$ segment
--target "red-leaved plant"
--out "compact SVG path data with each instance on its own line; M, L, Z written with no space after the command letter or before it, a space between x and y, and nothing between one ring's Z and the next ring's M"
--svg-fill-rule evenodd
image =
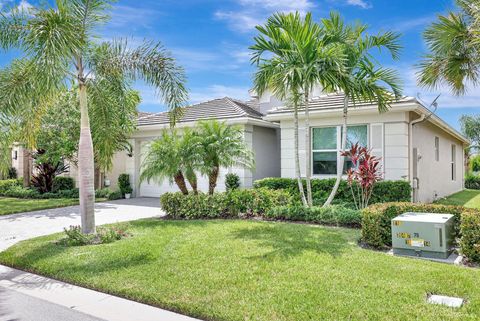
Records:
M349 158L352 163L352 167L347 172L347 181L352 193L356 208L361 209L367 207L371 197L375 183L382 179L381 172L380 158L372 155L370 150L365 147L361 147L357 143L350 148L352 149L342 152L342 156Z

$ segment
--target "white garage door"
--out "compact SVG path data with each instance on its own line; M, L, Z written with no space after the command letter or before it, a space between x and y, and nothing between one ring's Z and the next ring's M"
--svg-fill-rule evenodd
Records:
M140 185L140 196L145 197L158 197L162 194L167 192L171 192L178 191L178 188L176 188L176 185L170 185L168 180L166 180L161 183L158 183L154 181L149 182L145 181ZM143 163L144 156L148 150L149 142L150 141L146 141L141 143L141 163Z

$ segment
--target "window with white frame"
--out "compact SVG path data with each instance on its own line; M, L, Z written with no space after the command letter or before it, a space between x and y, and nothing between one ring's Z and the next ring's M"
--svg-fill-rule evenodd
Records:
M312 128L312 167L313 175L335 175L337 171L337 165L340 157L341 141L341 125L332 127ZM347 127L347 142L346 149L357 143L362 146L368 146L368 129L367 125L356 125ZM345 159L344 172L352 166L351 161Z
M435 139L435 160L438 161L439 161L439 137L436 136Z
M452 181L455 181L456 179L456 145L452 144L451 147L451 177Z

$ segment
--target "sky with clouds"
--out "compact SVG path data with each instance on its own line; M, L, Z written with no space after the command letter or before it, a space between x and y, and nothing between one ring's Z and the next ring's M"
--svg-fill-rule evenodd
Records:
M127 36L133 42L149 39L161 41L185 69L188 76L188 86L192 103L219 97L228 96L239 99L248 99L248 90L252 84L251 80L255 67L250 64L248 47L252 44L252 40L256 33L255 26L262 23L274 12L312 12L314 19L318 20L328 15L332 9L341 13L348 22L359 20L369 25L372 33L380 31L392 30L402 33L401 41L404 48L400 60L394 62L381 54L378 58L382 63L399 71L404 81L404 94L411 96L418 96L428 104L437 94L441 94L437 114L457 128L460 114L480 114L480 88L472 88L464 98L453 97L447 89L431 92L417 87L415 79L415 67L426 50L421 34L425 27L435 19L436 15L455 8L452 0L272 0L224 0L220 1L208 0L118 0L111 12L111 21L99 31L99 36L104 40ZM143 101L139 109L146 111L160 111L164 108L152 89L138 82L135 87L141 91ZM18 56L18 52L0 52L0 67L5 65ZM34 0L23 1L0 0L0 6L20 5L25 6L38 3Z

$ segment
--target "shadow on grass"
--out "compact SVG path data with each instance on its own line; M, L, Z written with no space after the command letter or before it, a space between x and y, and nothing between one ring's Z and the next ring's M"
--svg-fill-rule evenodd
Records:
M329 228L315 228L285 223L286 224L263 225L257 225L250 228L244 228L234 232L232 236L242 240L255 242L265 249L272 249L262 254L249 257L252 259L273 259L278 257L288 259L296 256L301 255L305 252L314 252L318 254L327 254L336 257L341 256L344 251L349 247L348 243L344 236L339 232Z

